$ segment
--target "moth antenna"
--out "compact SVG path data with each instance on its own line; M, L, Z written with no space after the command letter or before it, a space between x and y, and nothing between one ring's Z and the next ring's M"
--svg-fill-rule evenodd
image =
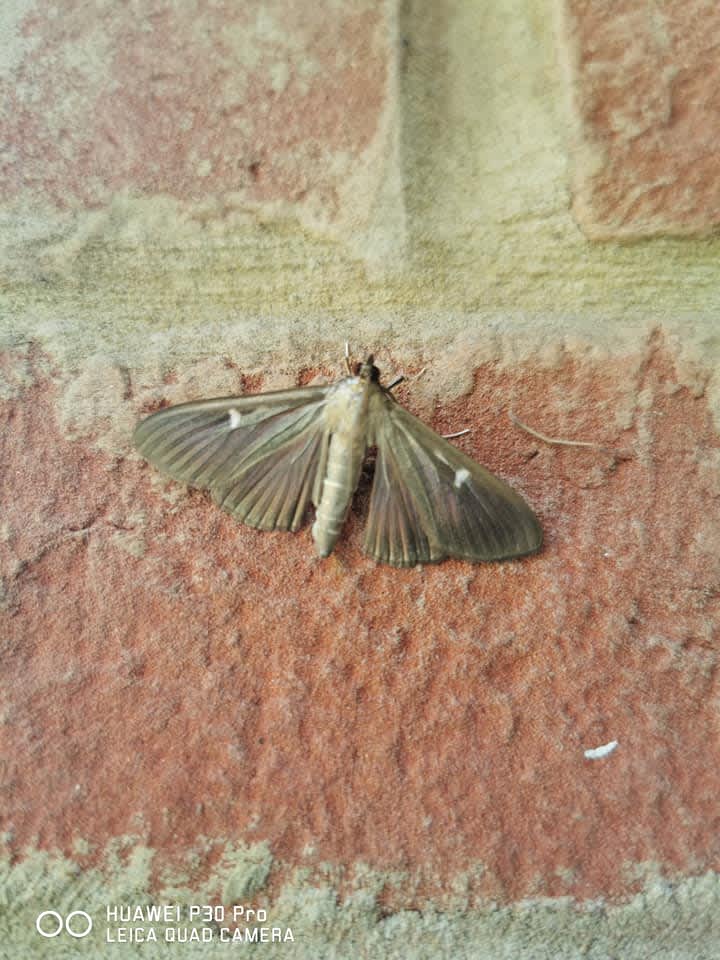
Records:
M445 439L452 439L460 437L469 434L471 431L469 427L454 433L448 434L444 434L441 436Z
M344 358L346 367L348 374L352 374L352 368L350 358L349 346L349 342L345 340L345 351Z
M556 445L578 447L593 449L611 456L620 460L631 459L633 456L633 452L627 449L619 450L615 450L593 442L572 440L561 438L552 438L530 427L524 423L516 416L512 410L508 410L508 414L511 422L524 431L545 443L552 445Z

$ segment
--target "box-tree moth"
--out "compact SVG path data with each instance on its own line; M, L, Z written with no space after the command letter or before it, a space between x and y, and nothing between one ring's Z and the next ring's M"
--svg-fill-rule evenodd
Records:
M403 408L380 380L372 355L365 362L353 365L346 359L348 375L335 383L251 395L202 400L160 409L139 423L133 437L140 454L166 476L209 491L218 505L244 523L263 530L298 530L311 500L316 510L312 534L319 555L329 555L339 537L369 447L378 449L363 550L377 561L401 567L456 558L472 562L511 559L538 551L543 540L539 520L521 496Z

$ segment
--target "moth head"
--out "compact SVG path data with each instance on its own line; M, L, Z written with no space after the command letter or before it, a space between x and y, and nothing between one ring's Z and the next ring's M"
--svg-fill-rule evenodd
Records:
M355 364L354 374L362 379L375 383L379 382L380 372L378 368L374 364L374 357L371 353L363 364L359 362Z

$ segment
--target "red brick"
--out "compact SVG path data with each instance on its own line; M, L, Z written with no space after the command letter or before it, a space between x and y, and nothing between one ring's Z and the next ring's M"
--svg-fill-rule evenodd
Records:
M117 192L169 196L189 205L213 200L218 218L234 209L258 209L270 215L294 213L309 221L327 223L349 212L367 212L385 168L380 159L389 149L390 128L385 115L394 90L394 35L391 4L319 2L300 6L272 0L257 5L226 1L202 5L161 3L95 5L73 0L54 8L40 0L20 23L16 61L0 86L2 138L7 147L0 157L0 197L68 208L105 206Z
M564 0L565 52L578 136L575 153L573 211L586 233L602 238L709 232L720 223L720 72L716 41L720 31L720 6L707 0L678 0L652 5L642 0L603 1Z
M600 364L567 360L553 370L482 368L472 394L445 408L433 425L476 424L465 449L518 485L539 511L547 535L543 553L519 562L473 566L455 562L405 571L375 565L359 551L368 495L361 492L335 555L317 559L308 533L268 534L248 529L219 511L205 495L164 484L134 456L118 462L62 435L56 385L41 378L4 406L1 563L6 589L0 619L4 683L2 824L18 857L27 844L70 851L79 837L102 849L116 836L131 832L157 850L160 862L194 849L198 836L267 843L278 862L356 864L405 870L414 880L386 893L387 902L408 903L427 882L446 895L462 871L476 872L470 895L509 899L531 896L625 897L647 862L669 874L692 875L720 867L714 827L720 745L716 720L720 505L716 460L718 441L705 398L679 386L670 355L659 350ZM512 391L517 413L543 408L547 432L571 432L564 411L573 410L572 432L612 446L635 445L636 457L620 461L596 451L546 447L511 427L497 411ZM629 395L643 396L625 433L610 424L607 410L625 408ZM586 761L582 751L615 738L621 745L604 760Z

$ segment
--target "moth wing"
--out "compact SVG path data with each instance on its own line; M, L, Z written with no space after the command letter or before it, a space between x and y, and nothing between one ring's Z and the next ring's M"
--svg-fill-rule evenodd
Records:
M324 472L328 442L324 409L328 387L311 387L240 397L227 397L187 403L159 410L138 424L133 439L140 454L164 474L197 488L209 490L217 504L248 525L265 530L296 530L301 525L318 476Z
M538 551L542 542L542 529L535 515L523 498L510 487L445 440L385 394L378 393L374 399L372 428L378 452L372 490L364 550L376 560L398 566L408 566L453 557L473 562L509 559Z

